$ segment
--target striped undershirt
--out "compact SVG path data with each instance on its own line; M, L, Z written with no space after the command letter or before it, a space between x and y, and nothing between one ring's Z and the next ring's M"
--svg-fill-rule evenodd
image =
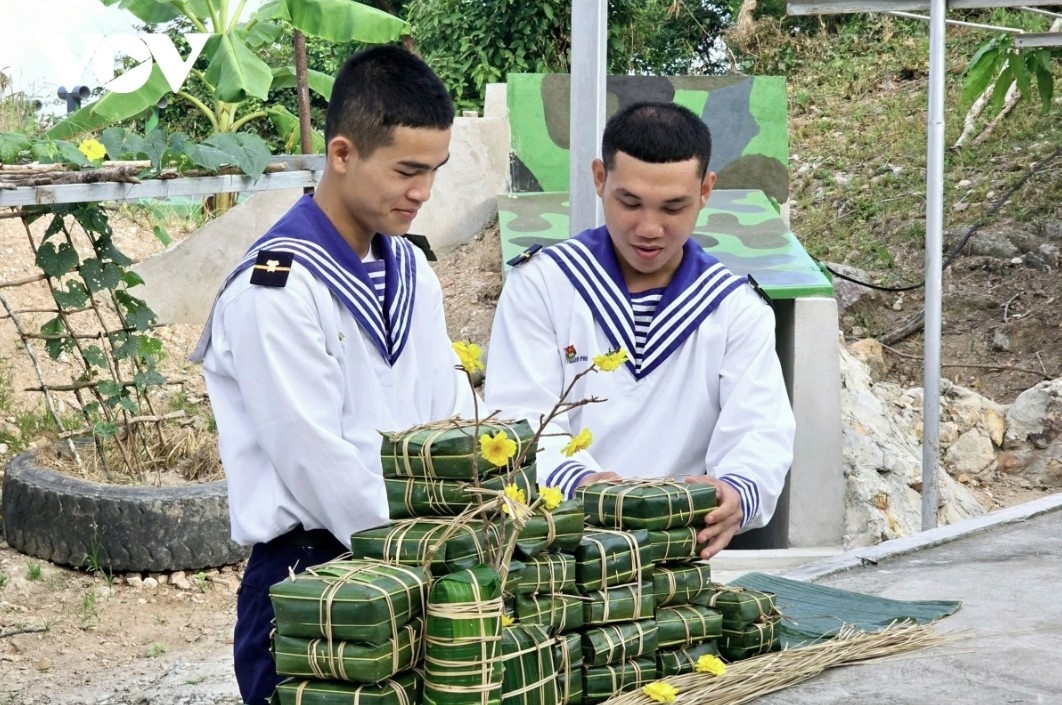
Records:
M363 262L377 298L382 308L385 300L386 276L385 262L382 260L364 261Z
M657 288L635 293L631 293L630 298L634 320L634 333L635 349L633 357L640 360L644 354L650 326L664 292L665 288Z

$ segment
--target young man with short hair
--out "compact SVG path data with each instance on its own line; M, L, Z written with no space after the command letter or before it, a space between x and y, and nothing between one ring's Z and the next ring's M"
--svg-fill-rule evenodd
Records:
M655 478L676 477L715 485L720 507L708 513L699 536L705 560L721 551L739 530L764 526L772 515L792 459L795 424L775 348L773 311L754 289L700 248L690 237L716 179L707 169L712 145L708 127L693 112L669 103L638 103L623 110L606 123L601 158L593 161L592 174L603 205L605 225L545 249L512 269L502 291L491 335L485 393L487 406L537 422L596 354L622 348L630 357L620 370L583 376L567 400L595 398L607 400L578 407L558 419L538 456L539 481L572 495L578 486L623 477ZM566 458L561 452L566 436L588 428L595 439L591 448Z
M305 568L331 560L348 549L351 534L389 521L380 456L381 430L396 430L473 411L472 398L445 329L440 285L422 253L403 237L430 194L436 172L447 162L454 109L442 82L423 61L401 48L383 45L357 54L346 61L336 79L326 117L326 166L315 194L304 197L253 246L222 287L193 360L201 360L219 432L220 451L227 478L233 540L253 547L239 591L234 646L235 669L244 703L263 705L278 683L269 643L273 614L268 587Z

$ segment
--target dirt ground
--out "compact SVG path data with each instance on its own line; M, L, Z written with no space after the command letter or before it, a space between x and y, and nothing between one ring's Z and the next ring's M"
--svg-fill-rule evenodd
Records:
M0 704L13 703L150 702L136 688L112 681L154 684L184 663L229 650L241 566L228 566L195 574L151 575L95 575L59 567L22 555L0 543ZM1006 404L1041 378L1062 376L1062 348L1058 347L1062 280L1055 271L1047 272L986 257L960 257L945 276L944 375ZM434 265L446 296L447 322L452 338L487 342L494 306L501 289L499 244L496 224ZM882 334L893 329L923 305L920 295L868 295L844 315L842 325L848 338ZM10 431L16 410L34 403L34 395L20 390L37 385L35 373L20 351L10 320L0 321L0 350L14 399L4 423ZM0 283L25 278L33 272L25 235L13 220L0 220ZM168 354L165 373L187 379L185 392L193 397L203 396L197 371L183 363L200 331L178 326L161 331ZM915 334L890 346L888 379L913 387L921 382L921 334ZM134 258L143 258L163 248L144 227L117 214L113 220L117 245ZM1016 482L986 489L985 506L1007 506L1031 499L1043 492ZM46 301L47 292L37 287L0 288L0 292L16 308L31 308ZM225 694L202 702L235 702L231 683ZM109 688L120 695L94 697Z

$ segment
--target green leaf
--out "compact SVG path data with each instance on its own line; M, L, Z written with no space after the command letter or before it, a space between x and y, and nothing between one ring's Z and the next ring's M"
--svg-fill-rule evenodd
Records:
M107 151L108 156L113 160L123 159L124 148L126 137L126 129L119 127L108 127L102 131L99 140L104 146Z
M112 438L118 434L119 430L119 425L113 421L100 420L93 425L92 430L92 435L97 438L106 439Z
M128 288L129 288L144 284L144 280L135 271L127 270L122 273L122 283Z
M1054 77L1048 62L1046 70L1042 63L1036 67L1035 73L1038 91L1041 103L1042 112L1046 114L1050 111L1053 98L1054 82ZM1045 50L1044 55L1049 54Z
M13 164L18 162L20 153L31 150L31 142L28 137L20 133L10 132L0 132L0 163L9 164Z
M53 288L52 291L54 300L62 309L66 310L80 308L86 304L89 299L89 294L82 283L78 281L67 281L65 290Z
M155 224L152 229L154 235L159 242L165 246L169 246L171 244L172 240L165 229ZM140 280L137 284L142 284L144 280ZM127 286L132 286L133 285L126 281Z
M997 73L1006 53L1004 49L1000 48L998 39L993 39L978 50L966 71L963 85L962 100L963 104L971 104L990 86Z
M87 157L78 149L76 145L66 141L57 141L56 145L58 152L58 158L56 161L67 164L71 164L83 167L91 164Z
M118 397L117 402L122 408L132 414L138 413L138 408L136 402L132 399L127 391L123 391L123 393Z
M271 0L261 5L254 15L254 19L260 23L269 20L281 20L290 21L290 17L288 13L286 4L284 0Z
M40 331L43 336L60 336L45 341L45 347L51 359L57 360L63 352L72 349L73 345L73 339L67 335L68 330L61 317L57 316L41 326Z
M154 369L147 369L134 375L133 380L135 387L139 392L143 392L150 386L155 386L164 384L168 381L166 377Z
M272 79L271 69L262 59L258 58L242 39L232 32L212 36L204 48L204 54L209 52L210 62L203 77L214 89L215 97L220 101L232 103L241 103L249 97L256 97L263 100L267 99Z
M60 242L56 248L55 243L47 242L40 245L36 254L35 262L48 277L60 277L72 271L77 267L79 259L77 252L68 242Z
M102 263L97 257L83 261L80 267L80 273L86 284L89 291L94 293L106 289L114 289L121 283L121 268L112 263Z
M156 104L162 96L170 92L169 86L158 65L154 63L149 80L137 91L130 93L120 93L108 92L98 100L76 111L47 131L46 135L54 139L72 139L84 133L94 131L134 118Z
M259 136L249 133L218 133L207 139L205 144L219 149L230 157L230 163L234 163L246 174L256 178L262 174L272 159L266 142Z
M1024 62L1025 57L1019 53L1013 52L1008 53L1008 66L1012 70L1019 92L1023 98L1028 97L1031 92L1031 81Z
M311 69L307 69L307 83L310 90L327 100L330 99L335 80L333 76ZM287 88L295 88L297 84L295 72L292 67L285 67L274 70L272 90Z
M286 5L292 24L308 35L320 37L336 42L360 42L368 44L380 44L394 41L412 32L408 22L378 9L348 0L285 0Z
M156 323L157 319L153 311L148 307L144 301L131 295L127 291L117 290L115 294L115 299L119 307L124 313L126 325L140 331L148 330Z
M1011 67L1008 63L1003 69L995 83L990 102L990 115L993 116L997 114L1001 111L1005 98L1006 93L1014 80L1013 72Z
M108 362L105 354L99 346L93 344L84 348L83 353L84 359L89 365L104 369L108 369Z
M185 147L184 151L193 164L206 169L214 171L228 164L233 163L233 159L223 151L209 145L201 145L193 143L188 143Z
M98 256L102 259L113 262L118 265L124 267L133 263L133 260L128 257L115 246L112 239L109 235L105 235L96 240L95 246Z
M149 132L146 136L144 146L144 150L156 173L162 172L163 158L167 148L167 137L160 129L156 129Z
M176 3L171 0L99 0L105 5L109 6L117 4L119 8L126 10L145 22L149 24L161 24L175 19L183 14L178 8Z
M286 150L290 153L301 153L301 132L298 117L293 114L282 105L277 105L266 109L267 114L273 123L278 134L284 141ZM313 153L325 153L325 141L323 135L314 129L311 133L312 149Z
M269 22L263 22L259 21L254 24L246 34L245 41L250 48L256 49L276 43L284 34L283 29L277 25ZM262 14L260 10L258 14Z

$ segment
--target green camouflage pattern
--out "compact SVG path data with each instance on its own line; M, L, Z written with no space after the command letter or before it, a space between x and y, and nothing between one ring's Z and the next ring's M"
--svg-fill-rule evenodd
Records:
M751 274L771 299L791 299L813 296L833 297L832 281L807 253L763 191L752 189L717 189L713 191L705 208L701 211L693 234L694 240L737 275ZM542 193L504 194L498 197L498 205L503 261L509 261L534 244L549 245L568 239L568 192Z
M632 103L645 100L672 102L685 106L702 117L713 133L713 149L709 169L717 174L717 189L760 189L780 204L788 199L788 149L787 96L784 76L610 76L606 78L607 117ZM513 192L567 191L569 187L570 76L566 74L508 74L507 79L507 99L511 135L511 183ZM591 178L590 165L586 164L582 177Z

